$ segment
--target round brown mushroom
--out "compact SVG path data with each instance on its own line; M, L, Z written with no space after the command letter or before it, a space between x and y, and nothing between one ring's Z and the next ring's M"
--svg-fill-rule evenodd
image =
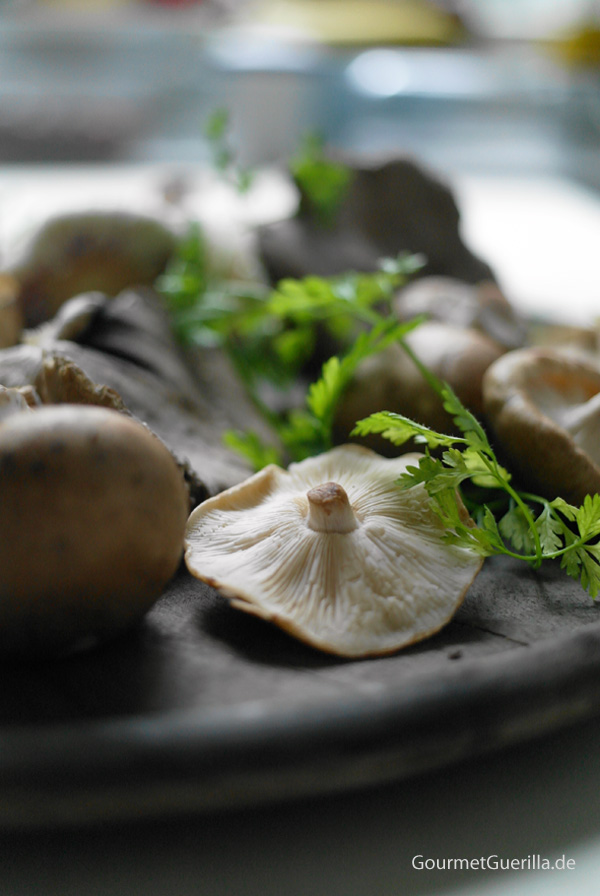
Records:
M113 636L135 624L157 599L177 569L182 555L184 530L189 508L189 496L180 470L167 448L142 424L117 411L98 407L62 405L29 409L16 390L8 390L14 410L0 421L0 479L2 486L0 518L0 655L37 657L60 654Z
M340 403L336 418L336 441L345 441L358 420L383 409L403 414L438 431L451 431L453 424L440 399L401 346L393 345L381 353L372 356L362 363ZM437 321L426 321L409 334L405 341L425 366L440 379L449 383L463 403L477 416L483 415L482 381L485 370L503 353L503 349L486 335L472 328L464 328ZM378 438L370 446L387 453L394 448Z
M159 221L149 216L117 211L67 212L50 218L8 248L4 271L18 282L20 304L27 326L35 326L53 317L64 302L81 293L97 291L113 296L127 287L152 284L163 270L175 247L175 234Z
M490 366L484 377L483 388L485 412L499 448L516 474L527 488L549 498L561 496L571 503L580 504L586 495L600 492L600 365L553 349L527 348L508 353Z
M528 327L493 280L485 280L472 284L448 276L426 276L414 280L397 292L394 302L394 312L400 320L407 320L423 314L432 319L442 321L458 327L473 328L486 334L505 349L513 349L522 346L526 340Z

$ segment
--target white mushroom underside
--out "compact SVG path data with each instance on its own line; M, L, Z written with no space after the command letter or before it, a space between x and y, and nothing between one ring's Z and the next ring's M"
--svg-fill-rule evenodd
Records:
M558 396L554 393L550 398L544 393L543 400L540 406L544 413L571 435L574 441L591 459L596 465L600 466L600 391L590 398L583 397L579 394Z
M354 656L393 651L437 631L451 618L481 565L481 559L471 551L441 541L444 531L421 486L404 492L394 483L415 455L387 460L357 446L347 446L293 466L286 472L274 466L195 509L187 526L186 559L189 570L235 600L237 606L276 622L317 647L344 655ZM315 532L305 524L308 516L307 491L325 481L336 481L346 490L359 526L349 532Z

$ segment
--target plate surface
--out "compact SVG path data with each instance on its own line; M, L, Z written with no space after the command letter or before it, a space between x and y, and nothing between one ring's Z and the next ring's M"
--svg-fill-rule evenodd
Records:
M55 662L3 666L0 687L0 824L5 827L116 820L212 810L356 787L406 777L551 731L600 712L600 609L576 584L551 567L535 572L506 558L488 560L453 621L434 638L389 657L359 661L340 660L311 650L268 624L233 609L220 596L182 571L136 632L98 650Z

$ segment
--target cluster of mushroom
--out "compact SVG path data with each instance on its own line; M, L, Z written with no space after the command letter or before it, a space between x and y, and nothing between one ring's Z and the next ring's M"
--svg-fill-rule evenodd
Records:
M393 313L404 322L423 315L425 321L405 337L406 344L424 365L439 379L449 383L463 403L479 418L484 418L483 379L487 368L505 353L523 344L527 335L526 325L492 280L472 284L449 277L430 276L417 279L399 291L393 303ZM437 394L425 380L412 360L400 345L393 345L383 352L369 358L362 364L340 403L336 418L336 439L346 441L356 421L382 409L403 414L433 429L451 432L452 422ZM380 451L392 451L392 446L375 436L369 443Z
M189 493L181 470L168 448L144 424L131 416L115 391L94 383L68 359L18 344L29 336L24 328L51 319L67 300L88 287L114 292L128 283L151 282L163 268L174 244L174 235L152 219L122 213L63 215L45 222L4 258L5 269L0 276L0 346L3 370L12 386L0 385L0 480L2 491L0 532L0 656L54 656L102 641L134 625L158 598L182 561L184 528L189 512ZM63 339L73 319L54 324Z
M0 529L0 655L60 654L114 635L135 623L156 601L184 558L189 572L218 589L237 608L272 622L316 648L346 657L386 654L431 636L451 619L481 567L481 557L472 549L451 544L424 488L398 489L397 479L419 456L384 457L363 446L345 444L284 470L274 465L202 502L190 515L190 495L180 467L164 443L129 413L116 391L93 382L76 366L53 355L35 380L18 388L0 386L0 478L3 498ZM448 382L468 408L488 422L502 451L522 481L542 494L580 502L586 493L600 491L600 362L558 349L524 347L530 337L527 327L491 279L474 282L429 275L400 290L392 312L402 321L424 314L428 319L406 338L411 350L437 377ZM96 311L95 293L65 308L65 300L90 289L113 293L131 282L153 282L172 249L172 234L155 223L120 215L108 221L79 217L54 222L0 278L0 349L22 339L22 328L50 320L37 334L38 341L70 338ZM452 426L439 400L400 346L394 346L365 362L340 405L335 425L338 440L345 443L357 420L379 410L397 411L439 430ZM350 206L363 201L364 185L359 177ZM464 269L483 270L467 252ZM362 173L365 182L382 179L378 171Z

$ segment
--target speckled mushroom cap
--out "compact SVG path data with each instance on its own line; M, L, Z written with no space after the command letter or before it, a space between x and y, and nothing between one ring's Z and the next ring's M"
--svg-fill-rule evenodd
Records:
M498 446L526 487L550 498L560 495L571 503L580 504L586 495L600 492L600 365L554 349L526 348L505 354L488 368L483 381L483 391L485 412Z
M482 565L482 559L469 549L444 542L444 529L421 485L402 491L395 482L408 465L419 460L415 453L388 460L361 446L346 445L289 467L287 471L272 464L242 483L202 503L189 517L186 534L186 563L191 573L221 591L237 607L271 621L308 643L327 652L354 657L391 652L432 635L450 620Z

